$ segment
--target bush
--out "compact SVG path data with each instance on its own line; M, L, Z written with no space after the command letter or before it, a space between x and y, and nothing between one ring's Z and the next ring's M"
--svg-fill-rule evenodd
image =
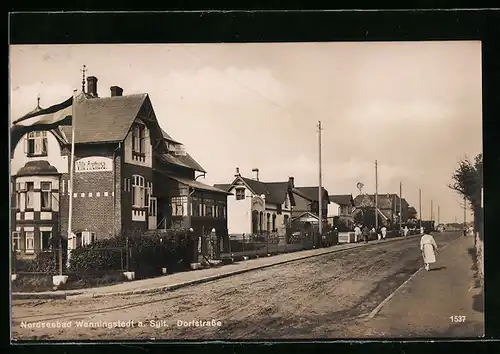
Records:
M56 274L58 270L57 263L57 256L56 251L51 251L49 252L42 252L37 254L34 258L28 259L19 259L19 257L16 253L12 252L13 267L12 271L16 273L21 272L37 273Z
M109 239L98 240L84 247L72 251L71 255L70 270L74 272L99 272L125 270L127 258L127 235L128 237L129 263L129 270L137 272L136 276L145 275L160 275L162 267L172 270L185 267L184 261L189 259L188 239L186 230L169 230L165 232L156 230L147 232L133 231L128 234Z

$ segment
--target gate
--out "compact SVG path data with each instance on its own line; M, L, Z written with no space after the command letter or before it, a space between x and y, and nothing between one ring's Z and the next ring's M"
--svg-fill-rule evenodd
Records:
M212 232L212 229L203 230L202 236L200 240L199 253L203 261L208 262L220 259L221 247L220 237L216 235L216 232Z

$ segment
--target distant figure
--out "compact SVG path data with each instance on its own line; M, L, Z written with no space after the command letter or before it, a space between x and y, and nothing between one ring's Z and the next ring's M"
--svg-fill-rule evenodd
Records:
M385 239L387 235L387 229L384 225L381 229L382 239Z
M466 237L467 235L467 230L465 227L463 230L463 236Z
M422 225L420 228L420 234L423 235L424 235L424 228Z
M409 230L407 226L405 226L404 230L403 228L404 237L406 238L408 236Z
M354 229L355 238L355 242L357 242L361 240L361 230L359 226L357 224Z
M365 243L368 243L368 239L370 231L368 227L366 226L365 225L362 232L363 238Z
M436 253L438 248L433 236L430 235L431 230L426 228L420 242L420 246L426 271L430 271L430 265L436 262Z
M372 227L370 231L370 235L374 238L376 238L377 233L375 227Z
M469 234L470 236L474 236L474 229L471 225L471 227L469 227Z

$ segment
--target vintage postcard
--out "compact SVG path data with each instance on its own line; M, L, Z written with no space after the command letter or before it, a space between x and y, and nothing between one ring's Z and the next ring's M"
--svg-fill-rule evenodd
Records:
M199 340L481 338L484 334L483 279L482 94L481 45L479 41L425 41L417 42L340 42L284 43L10 45L11 340Z

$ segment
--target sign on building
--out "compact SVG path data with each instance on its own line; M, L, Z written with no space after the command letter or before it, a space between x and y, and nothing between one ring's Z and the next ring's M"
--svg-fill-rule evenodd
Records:
M75 162L75 172L106 172L113 171L113 160L110 158L99 156L91 156L93 157L88 157L80 159Z

